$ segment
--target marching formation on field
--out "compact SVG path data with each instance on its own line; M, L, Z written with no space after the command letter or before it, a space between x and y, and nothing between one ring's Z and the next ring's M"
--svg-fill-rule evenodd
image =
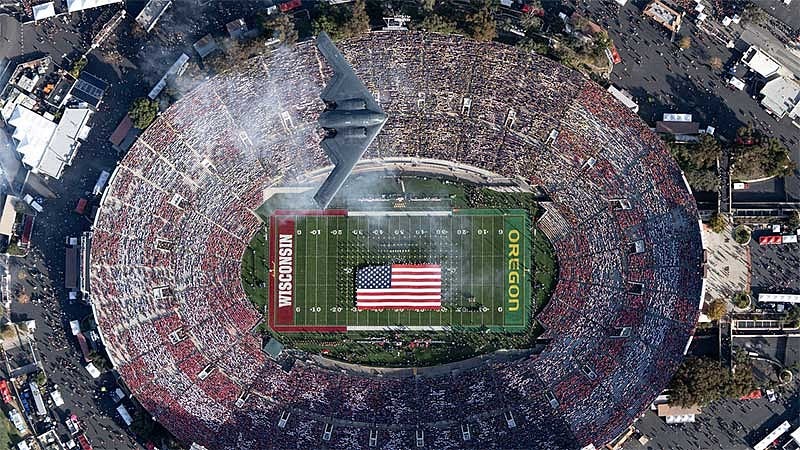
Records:
M98 324L112 362L136 398L160 422L181 439L214 448L320 447L367 448L371 430L377 430L378 447L410 448L421 435L430 448L497 447L574 448L576 443L602 445L630 424L667 383L681 359L699 313L702 252L696 206L666 148L642 122L592 82L548 60L497 43L477 43L460 37L417 33L376 33L342 43L342 50L391 118L365 158L428 158L486 169L506 177L519 177L543 188L551 199L538 225L552 241L560 264L559 280L550 302L538 317L550 342L540 355L511 362L494 362L444 375L394 378L333 371L300 360L287 372L265 356L253 328L263 316L252 308L239 281L241 256L260 223L253 211L261 204L263 189L278 180L287 184L329 164L318 144L324 133L315 126L323 106L318 95L330 75L311 44L255 59L198 87L162 115L139 139L117 169L98 214L91 251L91 291ZM321 440L328 425L333 425L327 445ZM469 425L470 441L465 443L462 425Z

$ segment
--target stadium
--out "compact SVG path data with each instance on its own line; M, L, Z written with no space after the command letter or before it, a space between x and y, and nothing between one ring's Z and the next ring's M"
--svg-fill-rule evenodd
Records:
M318 96L332 74L311 42L253 59L196 87L160 116L140 137L114 172L93 227L90 274L92 306L110 360L133 395L152 416L183 441L217 449L308 448L508 448L567 449L603 445L625 430L663 389L682 360L695 328L703 288L702 249L696 206L682 174L657 136L594 82L547 59L496 43L478 43L462 37L412 32L377 32L340 43L340 49L387 113L389 120L355 172L399 172L468 180L473 183L539 190L547 195L535 224L553 245L558 262L558 279L552 297L534 319L543 329L541 351L501 356L490 354L476 361L431 368L385 372L366 367L342 367L316 354L295 358L289 367L266 355L257 329L265 317L251 303L240 274L243 253L266 222L258 210L273 194L318 185L331 166L319 144L324 135L315 122L324 106ZM275 214L276 219L301 216L295 212Z

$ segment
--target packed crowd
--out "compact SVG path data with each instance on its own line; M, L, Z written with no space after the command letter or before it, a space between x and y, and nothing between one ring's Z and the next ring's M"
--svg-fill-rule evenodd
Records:
M246 245L261 224L254 214L266 186L293 182L329 163L319 148L321 134L314 121L323 106L317 96L330 74L310 44L254 61L206 82L167 111L139 139L114 173L94 227L91 284L95 314L114 366L143 406L178 437L214 448L320 447L367 447L372 436L381 448L409 448L422 441L435 448L496 447L574 448L575 443L602 445L626 427L662 389L680 361L698 315L702 251L694 202L664 146L638 119L592 82L546 59L495 43L480 44L458 37L412 33L375 33L342 44L342 51L391 117L367 158L424 157L491 170L505 177L523 178L543 188L551 198L538 225L551 239L559 259L560 278L551 300L539 317L550 343L541 355L508 363L492 363L439 376L379 377L334 371L300 361L287 371L261 353L259 338L251 331L261 317L250 305L240 284L239 264ZM643 241L643 252L631 252L631 242Z

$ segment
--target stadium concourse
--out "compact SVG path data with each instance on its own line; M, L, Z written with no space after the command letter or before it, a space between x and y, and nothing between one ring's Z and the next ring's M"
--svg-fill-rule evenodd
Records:
M574 448L589 444L602 445L628 426L659 393L681 361L700 311L702 247L695 205L681 173L656 135L595 83L547 59L496 43L478 43L461 37L409 32L372 33L339 45L391 118L365 158L419 157L476 167L541 186L551 197L538 224L554 245L560 268L558 284L547 307L538 315L549 343L542 354L509 362L493 362L436 376L421 370L411 378L379 377L325 369L315 363L298 361L287 372L265 356L254 328L263 316L249 304L240 282L240 259L248 242L261 225L253 211L262 203L264 187L292 183L329 164L318 143L324 134L315 124L323 105L318 96L331 73L310 42L252 60L198 86L158 118L131 149L116 170L95 223L91 257L91 290L95 315L114 366L137 399L160 422L182 440L223 449L297 448L410 448Z

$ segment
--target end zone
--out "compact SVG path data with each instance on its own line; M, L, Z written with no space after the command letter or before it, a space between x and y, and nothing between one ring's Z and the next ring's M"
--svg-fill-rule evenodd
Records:
M294 289L295 273L294 269L295 263L295 223L294 216L309 216L313 215L328 216L342 216L347 215L347 210L301 211L292 211L278 210L270 217L268 238L269 246L270 296L269 327L278 332L346 332L348 327L336 326L294 326L295 300L295 293Z

